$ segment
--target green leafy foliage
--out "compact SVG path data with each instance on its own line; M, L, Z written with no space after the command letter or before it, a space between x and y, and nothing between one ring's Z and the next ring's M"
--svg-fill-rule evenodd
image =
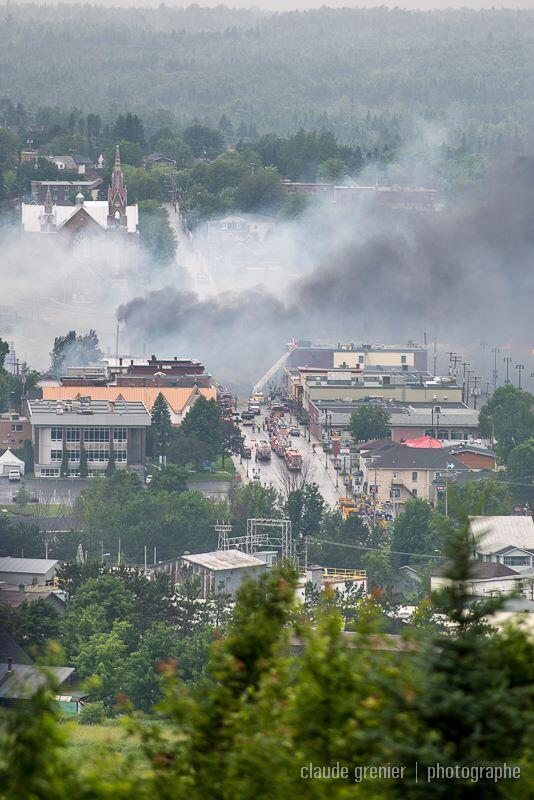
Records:
M517 389L511 383L498 388L484 406L480 409L479 418L480 431L483 436L497 440L497 451L503 462L507 463L510 451L519 444L526 440L534 437L534 396L528 392Z
M198 437L213 459L221 451L222 433L222 421L220 408L215 400L206 400L201 394L188 412L181 425L181 429L184 435L190 436L191 435Z
M356 442L384 438L388 435L389 427L389 414L387 410L378 406L364 405L351 414L349 425L349 429L352 436Z

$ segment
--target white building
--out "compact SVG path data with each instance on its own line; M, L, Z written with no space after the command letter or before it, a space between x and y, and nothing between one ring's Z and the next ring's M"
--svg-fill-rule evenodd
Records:
M4 475L8 475L11 470L18 469L21 475L24 475L25 469L25 463L20 459L8 448L0 457L0 476Z
M528 571L534 569L534 522L531 516L478 516L470 518L470 530L476 540L474 550L476 557L485 562L496 562L509 567L519 572Z
M138 206L127 204L127 192L121 167L119 147L117 145L115 163L107 200L85 200L80 192L76 198L76 206L55 204L49 187L43 204L29 203L22 203L22 226L25 233L64 234L75 243L92 234L107 232L133 234L138 234L139 222Z

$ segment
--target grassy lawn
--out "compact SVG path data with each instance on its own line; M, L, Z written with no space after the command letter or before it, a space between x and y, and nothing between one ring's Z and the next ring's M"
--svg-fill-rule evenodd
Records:
M217 456L213 463L214 471L210 472L206 471L194 472L189 473L188 478L188 482L221 481L228 481L233 479L236 471L235 465L230 457L225 457L224 470L222 468L222 456Z
M74 761L79 762L98 757L99 751L108 754L120 754L124 756L134 755L140 752L140 743L129 734L121 724L117 722L106 725L82 725L75 722L66 722L64 728L67 733L68 749Z

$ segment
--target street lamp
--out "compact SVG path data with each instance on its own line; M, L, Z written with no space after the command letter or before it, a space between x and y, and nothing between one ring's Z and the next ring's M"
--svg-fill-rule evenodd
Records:
M441 411L441 406L433 406L431 410L432 424L432 433L435 438L439 440L439 418ZM434 426L434 415L436 415L436 426Z

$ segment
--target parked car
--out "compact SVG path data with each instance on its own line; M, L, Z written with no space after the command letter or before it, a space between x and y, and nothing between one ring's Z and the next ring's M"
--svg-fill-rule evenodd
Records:
M8 480L11 482L17 482L21 480L21 474L19 469L17 468L13 468L15 469L10 469L8 475Z
M251 459L252 455L252 451L250 447L247 446L242 448L242 457L246 459Z
M289 432L291 437L292 436L294 437L298 437L302 434L300 434L300 429L296 427L292 427Z

